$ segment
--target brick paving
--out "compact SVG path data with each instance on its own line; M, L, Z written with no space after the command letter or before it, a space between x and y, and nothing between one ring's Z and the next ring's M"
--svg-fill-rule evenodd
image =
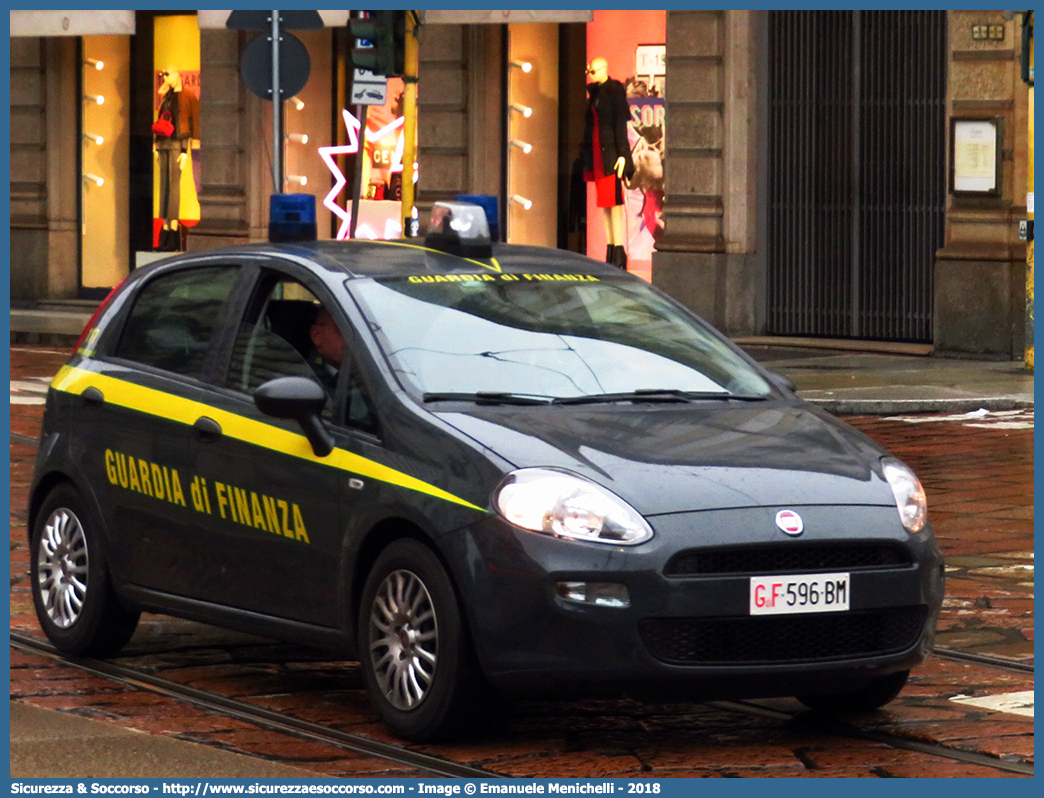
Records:
M985 767L825 734L802 718L787 720L739 715L707 704L641 704L625 701L521 702L511 707L499 733L482 739L441 746L416 746L428 753L507 775L601 777L993 777L1011 775ZM938 643L1032 663L1032 465L1032 430L973 429L947 423L910 425L865 416L846 420L889 447L919 473L929 497L931 519L950 569ZM330 661L321 653L155 615L147 615L119 661L180 683L213 690L306 719L387 742L394 742L369 710L355 664ZM334 777L417 776L416 771L208 713L165 697L110 682L45 658L12 651L11 696L14 700L293 765ZM934 658L916 671L901 698L886 708L851 720L860 727L1019 761L1033 761L1033 719L956 704L949 697L1032 690L1032 675ZM29 445L11 442L11 628L42 639L32 608L25 529L25 503L35 450ZM51 376L65 360L67 352L12 346L12 380ZM11 405L11 431L31 437L38 435L41 405ZM761 703L785 710L799 709L791 698Z

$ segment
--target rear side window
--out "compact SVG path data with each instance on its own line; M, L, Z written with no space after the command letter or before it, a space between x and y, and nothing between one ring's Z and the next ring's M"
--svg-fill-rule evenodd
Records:
M216 330L222 320L222 311L237 275L236 267L209 267L183 271L155 278L142 289L134 303L115 352L116 356L193 378L200 378L206 357Z

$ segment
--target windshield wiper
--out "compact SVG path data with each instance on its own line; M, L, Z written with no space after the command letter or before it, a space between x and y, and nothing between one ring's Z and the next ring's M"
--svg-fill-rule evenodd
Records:
M553 404L589 404L627 402L687 402L699 400L725 400L760 401L768 398L764 396L752 396L732 394L726 391L688 391L673 389L642 389L631 392L597 394L572 397L559 397L551 400Z
M473 393L459 392L429 392L423 394L424 402L458 401L465 402L473 402L479 405L545 405L549 403L550 399L503 392L477 392Z

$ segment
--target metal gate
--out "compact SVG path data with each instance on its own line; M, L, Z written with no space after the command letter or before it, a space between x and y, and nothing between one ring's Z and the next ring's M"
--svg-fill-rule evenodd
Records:
M935 252L942 246L946 189L945 118L947 39L946 11L773 11L769 13L769 94L767 328L772 334L929 342L932 335L932 274Z

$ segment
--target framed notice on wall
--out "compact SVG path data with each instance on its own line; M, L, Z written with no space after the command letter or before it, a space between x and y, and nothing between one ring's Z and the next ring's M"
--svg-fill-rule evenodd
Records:
M987 196L1001 196L1002 118L951 118L951 169L950 192L956 195Z

